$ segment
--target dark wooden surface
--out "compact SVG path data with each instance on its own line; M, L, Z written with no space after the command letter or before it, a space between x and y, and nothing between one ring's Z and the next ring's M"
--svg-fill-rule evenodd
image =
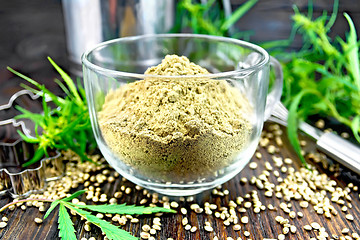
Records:
M4 67L10 66L45 84L51 89L56 89L52 79L57 76L47 61L46 56L50 55L63 67L67 68L65 34L60 1L52 0L14 0L14 1L0 1L0 104L4 104L12 94L21 89L19 85L23 81L10 74ZM247 229L251 234L248 239L276 238L281 231L281 227L274 219L276 215L286 216L280 209L276 211L267 211L256 214L250 209L244 215L249 215L250 223L242 226L242 230L234 232L231 227L225 227L221 220L201 214L188 214L191 223L200 229L195 233L183 230L180 214L162 216L162 230L156 235L156 239L165 239L169 237L176 239L210 239L213 235L205 232L203 227L206 220L210 221L220 239L230 236L235 237L240 236L245 239L243 232ZM294 3L305 9L307 1L298 1L260 0L253 12L246 14L243 19L238 25L242 30L255 30L254 41L272 40L287 37L291 27L289 17L292 13L291 6ZM5 211L1 216L6 215L9 219L8 227L0 230L0 239L56 239L58 235L56 215L51 215L41 226L34 223L33 218L44 216L35 208L29 208L25 210ZM354 217L356 221L350 222L346 220L338 205L335 205L340 214L330 220L316 214L311 206L304 210L299 208L298 202L294 201L294 209L304 211L304 218L290 221L298 227L297 233L288 235L286 239L308 239L315 236L314 232L308 233L300 227L311 222L317 222L324 226L329 234L341 235L341 229L348 227L350 231L360 233L360 209L359 192L351 194L353 208L348 210ZM223 185L223 189L229 189L230 195L226 197L215 197L208 191L195 197L198 203L207 201L214 202L219 206L224 205L238 196L243 196L256 188L250 184L241 185L238 180L243 177L249 178L254 174L260 173L264 168L264 161L273 161L265 149L259 148L263 155L261 160L254 159L260 166L255 170L249 170L248 166L233 179ZM358 0L341 0L340 9L349 11L359 32L360 26L360 5ZM95 228L89 233L84 231L82 222L77 218L73 218L78 238L94 236L98 239L102 239L100 230ZM329 176L338 182L339 186L344 187L351 182L358 184L358 177L349 171L342 171L340 177ZM292 150L284 135L284 144L277 156L294 158L296 170L300 165L298 159ZM139 226L150 222L151 217L141 217L140 224L128 224L123 228L132 232L136 236L140 236ZM104 191L110 195L119 190L120 186L124 184L134 186L128 182L123 183L119 178L114 184L108 184L103 186ZM138 204L143 194L137 190L128 196L121 198L119 202L134 203ZM266 205L270 203L278 207L280 201L274 197L270 198L265 198L263 189L259 194L260 200ZM332 1L314 1L318 13L324 9L331 9ZM339 33L341 35L347 26L340 15L339 20L336 24L333 34ZM0 206L9 202L10 198L1 198ZM233 1L235 5L245 1ZM317 165L318 170L322 171L321 167ZM270 180L275 181L274 175Z
M23 81L17 78L13 78L11 74L6 70L6 66L10 66L30 76L40 82L45 83L51 88L56 88L52 80L56 75L46 58L47 56L51 56L59 65L66 69L69 69L69 64L67 60L67 55L64 24L61 4L61 0L16 0L8 1L4 0L0 2L0 27L1 31L0 38L0 104L5 103L12 94L21 89L19 85ZM283 39L287 39L290 33L292 24L290 19L293 12L292 6L295 4L302 10L307 10L307 0L259 0L250 12L246 13L241 20L236 25L239 30L249 30L253 32L251 39L254 42ZM360 5L359 0L340 0L339 12L348 12L352 18L357 29L358 35L360 35ZM348 26L343 16L340 13L331 33L332 36L339 35L343 37ZM327 0L313 0L314 4L314 15L318 15L324 10L331 12L333 1ZM234 9L246 0L232 0ZM294 44L295 47L302 46L299 38Z
M228 237L247 239L258 239L271 238L275 239L282 230L281 226L274 220L277 215L290 219L290 223L297 227L297 234L288 234L286 239L308 239L315 236L315 231L308 232L303 229L304 225L316 222L323 226L330 235L335 234L342 237L341 231L344 227L349 228L351 233L355 232L360 234L360 224L358 220L360 216L360 207L359 192L350 193L352 208L345 213L340 210L341 205L332 202L339 214L329 219L317 214L311 205L306 209L300 208L298 200L291 200L292 205L291 210L304 212L304 217L292 219L279 208L280 203L285 200L274 197L269 198L264 196L264 190L258 190L254 185L239 183L242 177L250 178L258 175L265 169L264 164L266 160L273 164L272 155L267 152L266 148L259 147L258 151L262 153L261 160L253 156L252 161L258 163L258 169L252 170L247 166L233 179L223 185L222 189L229 189L230 195L222 197L212 195L210 190L196 196L194 201L201 205L206 201L222 206L228 206L229 200L235 200L237 196L244 196L254 190L258 191L260 201L265 205L272 204L277 207L276 211L266 210L256 214L251 207L244 213L237 213L238 217L248 216L250 221L247 225L240 223L242 229L236 232L231 227L225 227L222 220L216 218L212 215L198 214L189 211L187 215L192 225L197 226L199 230L194 233L185 231L181 223L182 213L161 215L162 229L155 235L156 239L166 239L170 237L174 239L211 239L215 234L204 231L204 221L210 221L217 236L221 239ZM40 225L34 222L35 217L42 218L44 214L39 212L37 208L31 207L24 211L18 208L13 211L6 210L1 216L7 216L9 220L8 226L0 231L0 239L56 239L58 234L57 225L57 215L52 215ZM100 230L93 226L91 232L84 231L84 221L80 221L79 218L73 217L78 239L93 236L97 239L102 239ZM339 178L329 174L329 177L337 182L339 187L344 188L351 182L358 186L359 177L347 170L343 170ZM280 147L280 152L274 155L284 157L289 157L295 161L291 166L298 170L301 165L289 144L284 134L282 138L285 146ZM123 182L120 177L114 183L102 185L102 189L110 198L116 191L120 191L120 186L124 185L134 187L131 182ZM135 236L140 237L141 226L145 224L151 224L151 220L154 216L139 217L140 223L126 225L122 228L131 231ZM137 205L143 197L142 192L134 190L131 194L123 196L119 201ZM355 221L349 221L344 218L347 213L354 215ZM272 172L269 178L269 182L278 183ZM2 198L0 202L1 206L9 202L9 198ZM180 206L185 206L188 210L191 203L180 203ZM281 173L279 168L273 167L280 172L280 176L284 178L288 174ZM245 230L252 234L247 238L243 236ZM307 149L313 149L313 143L309 141ZM324 170L320 165L316 165L320 173ZM276 142L269 143L276 146ZM268 129L268 123L265 129Z

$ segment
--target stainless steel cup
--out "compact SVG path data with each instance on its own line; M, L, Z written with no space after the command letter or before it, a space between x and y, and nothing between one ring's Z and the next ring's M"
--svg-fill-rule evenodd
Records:
M175 0L62 0L67 42L67 47L69 59L71 63L71 72L78 76L82 75L81 68L81 57L82 53L99 43L108 40L121 37L147 34L166 33L171 29L174 23L175 7Z

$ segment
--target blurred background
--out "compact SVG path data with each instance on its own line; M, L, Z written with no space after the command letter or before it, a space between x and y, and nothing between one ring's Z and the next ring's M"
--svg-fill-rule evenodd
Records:
M84 48L90 47L98 42L115 37L148 33L175 31L192 32L192 28L186 25L186 21L180 19L179 1L173 0L58 0L12 0L10 1L0 1L0 97L0 104L6 103L12 94L22 89L19 85L23 81L13 76L5 67L9 66L45 84L51 89L57 89L53 80L57 75L45 57L50 56L62 67L69 72L75 73L80 69L76 67L77 62L81 63L79 57ZM289 38L292 27L291 17L294 12L293 7L294 3L300 11L306 12L308 8L308 0L258 0L228 31L226 35L231 35L231 31L246 33L236 38L244 38L252 42L257 43L272 40L280 40ZM347 12L352 18L359 34L360 26L360 0L339 0L339 13L330 35L344 37L344 33L348 30L348 25L342 13ZM226 15L234 11L248 1L242 0L222 0L217 7ZM325 10L331 13L334 5L332 0L313 0L314 16L318 16ZM301 39L296 38L292 45L293 49L301 47ZM197 2L207 4L207 0L200 0Z

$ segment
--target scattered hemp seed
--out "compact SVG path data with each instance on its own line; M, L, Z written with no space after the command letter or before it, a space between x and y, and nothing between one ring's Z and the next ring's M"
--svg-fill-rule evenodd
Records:
M360 238L359 234L354 232L354 233L351 234L351 235L354 239L358 240L358 238Z
M162 230L161 229L161 226L159 225L152 225L152 229L151 228L150 233L152 233L152 230L158 231Z
M244 205L245 208L250 208L252 205L252 203L250 202L245 202Z
M249 220L247 216L243 216L241 219L241 223L246 224L247 224Z
M182 225L184 226L188 224L188 218L186 217L185 216L182 220Z
M262 158L262 154L260 152L256 152L255 154L256 158L261 159Z
M249 168L252 169L256 169L258 165L257 164L256 162L252 162L249 164Z
M84 226L84 230L88 232L89 231L91 231L91 229L90 225L86 224Z
M315 222L314 222L310 224L313 229L318 230L321 228L320 224L319 224Z
M2 221L7 222L8 222L8 219L5 215L3 218L2 216Z
M150 235L148 232L141 232L140 235L141 238L144 239L149 239Z
M324 215L326 218L330 219L332 216L330 212L325 212Z
M348 214L345 216L347 220L352 221L354 220L354 217L350 214Z
M187 209L185 208L181 208L181 210L180 210L183 215L186 215L187 213Z
M241 228L242 227L238 224L235 224L233 227L234 232L235 231L239 231Z
M272 197L273 196L273 192L271 191L267 191L263 194L267 197Z
M240 183L242 184L246 184L248 182L247 178L243 177L240 179Z
M285 240L285 235L283 234L279 234L278 236L278 240Z
M123 194L122 192L115 192L114 197L117 198L121 198Z
M176 202L174 201L170 203L170 206L173 208L178 208L179 206L180 205Z
M312 229L313 228L309 225L305 225L303 228L308 231L311 231Z
M296 215L295 211L292 211L289 213L289 217L294 219L296 216Z
M40 218L36 218L34 219L35 223L40 224L44 221Z
M209 225L205 225L207 226L204 226L205 231L209 232L213 232L213 228Z
M300 207L305 208L307 208L309 204L307 201L302 201L299 203Z
M142 226L142 230L145 232L149 232L151 228L149 225L146 224Z
M285 219L281 216L276 216L275 219L276 222L280 223Z
M0 228L5 228L7 226L7 222L2 221L1 223L0 221Z
M290 229L289 227L284 227L282 230L283 234L285 234L285 235L289 233Z
M323 119L319 119L319 120L315 122L315 126L321 129L323 129L325 126L325 121Z
M187 226L186 224L184 228L187 232L188 231L191 229L191 225L187 224Z
M45 205L44 207L43 205L39 207L39 211L41 212L45 212L46 210Z
M244 231L243 235L244 233L244 237L245 235L246 237L250 236L250 232L248 231Z

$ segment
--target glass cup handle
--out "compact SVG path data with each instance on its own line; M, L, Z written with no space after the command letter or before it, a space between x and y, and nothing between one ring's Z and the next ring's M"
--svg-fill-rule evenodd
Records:
M280 100L281 94L282 94L283 82L283 74L281 65L275 58L270 56L270 66L274 68L275 72L275 80L274 84L270 90L270 91L267 96L264 117L264 121L266 121L270 116L274 107Z

